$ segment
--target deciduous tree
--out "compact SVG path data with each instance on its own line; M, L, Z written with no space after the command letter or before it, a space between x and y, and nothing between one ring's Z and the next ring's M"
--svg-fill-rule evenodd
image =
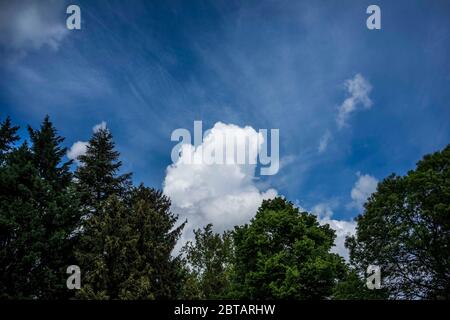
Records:
M334 231L327 225L319 225L316 216L298 210L291 202L279 197L272 200L265 200L250 223L236 228L234 233L235 253L235 277L234 296L240 298L263 299L322 299L330 297L337 280L344 274L343 258L330 252L335 236Z
M381 266L382 284L392 298L423 299L450 299L450 145L441 151L426 156L417 164L417 168L408 172L405 176L390 175L379 184L377 190L365 204L363 213L357 217L357 230L356 235L347 239L347 245L350 251L351 262L361 273L369 264Z

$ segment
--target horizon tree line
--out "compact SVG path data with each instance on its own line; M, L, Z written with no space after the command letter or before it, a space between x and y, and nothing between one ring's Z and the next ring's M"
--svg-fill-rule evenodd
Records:
M19 144L18 128L7 116L0 125L0 299L450 299L450 145L424 158L404 176L390 175L381 182L365 204L363 212L356 218L356 234L347 238L346 243L350 256L348 264L340 255L330 252L337 234L328 224L320 225L314 213L302 212L289 201L281 197L263 201L250 222L219 234L214 232L212 223L194 231L194 240L186 243L178 255L173 252L186 223L172 213L170 199L159 190L141 184L133 185L130 173L121 173L121 162L109 129L101 128L94 132L88 143L87 152L78 158L79 165L71 171L72 161L63 160L68 148L47 115L38 129L28 128L29 138ZM365 283L365 270L369 264L380 266L382 271L382 290L368 290ZM68 290L66 267L77 264L81 270L81 290Z

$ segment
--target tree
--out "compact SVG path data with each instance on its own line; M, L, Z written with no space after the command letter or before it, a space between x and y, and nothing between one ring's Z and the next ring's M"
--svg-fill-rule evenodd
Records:
M209 224L202 229L194 230L195 242L190 241L183 247L182 251L186 258L186 262L189 272L189 277L185 286L185 298L208 299L217 299L226 298L230 290L231 278L233 263L233 252L232 233L228 230L221 235L212 231L212 224Z
M19 140L19 138L17 134L17 132L19 128L18 126L14 126L11 124L11 120L9 116L0 124L0 165L3 160L4 155L12 149L12 144L17 141Z
M10 161L0 168L0 228L1 232L0 245L0 282L2 290L2 298L33 298L38 297L37 286L37 274L33 271L36 267L40 258L42 244L40 240L42 235L39 218L39 211L31 200L35 194L35 189L40 189L41 183L37 171L32 164L32 156L27 144L25 142L19 149L10 155Z
M337 300L376 300L387 299L388 297L385 289L378 290L372 290L368 289L366 283L364 274L359 274L356 270L348 268L344 277L337 284L333 291L332 299Z
M424 157L417 165L416 169L409 172L403 177L392 174L379 184L376 192L369 198L364 207L364 212L357 217L357 230L356 235L347 239L346 244L350 251L350 260L357 270L362 271L370 264L380 266L382 274L382 284L391 298L422 299L450 299L450 145L441 151Z
M180 294L184 277L181 257L173 255L173 251L177 242L186 223L186 220L177 226L178 216L173 214L170 210L171 204L170 199L157 190L140 185L139 187L133 189L131 193L131 206L132 210L131 221L134 229L138 236L137 248L140 258L136 260L132 267L137 270L140 277L148 277L152 288L152 294L155 299L171 299L180 298Z
M78 203L76 196L69 187L56 193L51 183L41 177L39 171L34 162L34 156L26 142L20 148L10 153L5 164L0 169L0 264L1 273L0 278L1 295L6 298L34 299L38 298L51 299L68 297L71 293L65 288L66 267L74 262L71 260L75 238L71 235L79 219Z
M319 225L316 216L304 212L300 212L291 202L279 197L272 200L265 200L250 223L240 227L236 227L234 232L235 254L235 267L234 296L238 298L263 299L323 299L331 296L336 280L345 273L343 258L330 252L335 236L334 231L327 225Z
M0 227L1 231L0 250L0 268L5 271L1 279L3 295L12 298L63 298L71 295L65 287L66 269L73 261L73 249L76 239L73 232L79 222L78 197L73 188L67 163L61 164L65 149L59 146L64 139L56 135L56 130L47 116L39 130L35 131L29 127L31 149L26 142L19 149L11 149L11 143L19 139L16 135L17 127L11 126L9 118L3 123L1 130L3 151L10 150L0 169Z
M100 207L99 211L88 220L81 244L82 250L77 253L83 277L82 289L78 292L77 297L84 299L160 299L177 298L181 288L183 274L179 258L170 256L180 234L184 224L174 228L177 218L169 211L170 201L159 191L141 186L132 190L129 204L115 195L110 196Z
M125 205L116 195L112 195L109 199L103 202L98 208L97 214L90 217L84 225L85 229L81 237L80 250L76 254L77 260L81 270L82 278L82 288L77 294L77 298L88 299L117 299L121 298L121 291L120 284L125 281L128 276L127 269L127 264L136 258L135 244L137 243L137 237L128 222L128 211Z
M33 130L29 125L28 130L32 144L31 146L32 162L35 167L45 189L36 191L35 203L39 209L39 220L43 234L40 240L43 244L40 261L43 272L42 276L43 282L48 281L46 291L42 293L44 298L59 298L71 295L67 290L65 282L67 276L66 268L74 262L73 251L78 238L74 230L79 226L81 215L79 208L79 195L76 191L72 182L73 175L69 170L72 161L63 162L63 158L66 153L67 148L61 146L65 138L58 135L56 129L47 115L38 130Z
M122 197L130 186L130 173L119 175L118 173L122 163L118 159L120 154L115 149L115 144L112 139L112 135L108 128L101 128L94 133L88 144L86 154L79 156L79 160L81 164L77 169L75 175L78 182L78 189L82 194L82 201L86 208L93 209L96 205L105 200L110 196L114 194Z
M34 130L29 125L28 130L32 144L31 149L33 156L33 163L38 170L41 177L50 183L59 190L67 187L71 183L72 175L69 171L72 161L68 161L62 164L62 160L68 149L61 146L65 138L57 135L57 131L47 115L44 119L39 130Z

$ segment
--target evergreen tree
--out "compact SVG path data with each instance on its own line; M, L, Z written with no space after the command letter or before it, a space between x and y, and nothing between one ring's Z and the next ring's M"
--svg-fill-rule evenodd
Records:
M127 270L129 262L136 258L135 245L137 241L137 236L133 231L128 221L129 212L123 202L116 195L112 195L109 199L103 202L98 208L96 214L89 218L84 225L85 229L82 236L80 244L81 250L76 253L77 260L81 269L82 277L82 288L77 294L77 298L88 299L120 299L120 284L124 281L128 274Z
M41 177L50 183L59 190L65 188L70 184L72 176L69 170L72 160L61 164L63 158L68 149L61 146L65 138L57 135L57 131L47 115L44 120L39 130L34 130L29 125L28 129L32 145L33 161L35 166L38 170Z
M364 213L357 217L357 230L356 235L347 239L346 244L350 251L350 261L358 272L364 272L368 265L378 265L381 269L382 285L388 293L391 298L414 299L450 299L450 145L441 151L424 157L417 165L416 170L410 171L403 177L392 175L388 177L378 185L377 190L366 203Z
M293 204L281 198L263 201L256 215L249 224L235 228L234 236L235 250L235 267L234 296L238 298L263 299L321 299L330 297L337 280L342 277L345 271L343 259L337 255L330 252L335 236L334 231L327 225L320 226L314 215L299 211Z
M101 128L94 133L88 144L86 154L79 156L78 160L82 163L77 169L75 175L78 181L78 190L81 192L83 205L90 210L94 209L100 202L105 200L110 196L114 194L120 196L124 196L130 186L130 173L119 175L118 173L122 163L118 160L119 156L119 152L115 150L115 144L111 132L106 128Z
M35 298L44 298L48 299L68 297L71 293L66 289L65 281L67 276L65 272L68 265L73 264L73 249L76 239L74 231L78 224L80 217L80 212L78 208L78 197L73 188L70 180L71 176L64 164L60 165L62 155L60 150L65 150L58 145L63 139L56 136L56 131L47 116L40 131L29 130L33 144L30 149L26 142L17 150L13 150L8 156L0 170L0 195L1 263L2 269L7 270L3 276L1 281L5 288L3 293L8 297ZM46 163L46 158L54 160Z
M140 277L148 276L150 281L154 298L159 299L169 299L180 298L180 294L184 275L182 261L179 256L173 256L173 251L177 242L186 223L186 221L177 226L178 216L174 215L170 210L171 204L170 200L161 191L141 186L133 189L131 196L131 204L132 212L131 219L133 228L138 235L137 249L140 257L132 266Z
M70 190L55 192L50 183L40 177L39 171L34 164L34 156L25 142L18 150L11 153L5 166L0 169L0 260L2 296L8 298L22 298L31 299L40 298L51 299L68 297L70 293L65 286L67 265L73 264L72 253L75 239L72 233L79 219L77 197Z
M189 242L183 247L182 251L186 258L186 264L189 271L189 277L186 282L184 290L185 298L204 299L215 299L226 298L229 293L230 288L233 263L233 252L232 233L228 231L221 235L212 231L212 224L209 224L202 229L194 230L195 238L195 242Z
M34 271L38 265L41 256L42 246L41 240L42 232L39 216L39 210L32 200L35 196L35 189L42 190L42 182L39 178L37 171L32 163L32 155L26 142L19 149L10 155L10 161L0 169L0 228L1 232L0 245L0 285L2 298L37 298L39 294L36 289L37 275Z
M19 128L18 126L14 126L11 124L11 120L9 116L1 123L0 124L0 165L2 165L4 160L5 155L12 149L12 144L17 141L19 140L19 138L17 134L17 132Z
M101 205L100 210L88 220L82 241L82 250L78 252L77 256L80 263L83 276L82 290L77 294L80 299L159 299L178 298L183 276L180 258L170 256L184 225L174 228L177 218L169 211L170 201L158 191L140 186L132 191L129 203L121 199L116 195L112 195Z

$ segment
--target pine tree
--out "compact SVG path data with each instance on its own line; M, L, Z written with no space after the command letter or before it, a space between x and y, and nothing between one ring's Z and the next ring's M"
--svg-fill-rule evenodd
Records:
M48 116L46 116L39 130L34 130L29 125L28 129L32 145L33 161L41 177L47 181L62 188L66 187L70 183L71 177L69 170L72 161L66 162L59 166L63 157L68 149L60 146L64 139L63 137L57 135L56 129L53 125Z
M118 159L120 154L115 149L115 144L111 132L106 128L101 128L94 133L88 144L86 154L79 156L80 165L76 171L75 175L78 182L78 189L82 194L82 201L86 208L94 209L96 205L105 200L110 196L114 194L121 196L125 195L126 191L130 186L130 173L119 175L118 173L122 163Z
M40 225L39 210L32 200L36 194L35 189L42 189L42 183L35 168L32 163L32 155L26 142L19 149L10 155L10 162L0 169L0 228L1 232L0 245L0 280L2 298L37 298L39 294L36 289L37 275L34 271L39 264L42 250L41 236L43 231Z
M5 288L4 295L13 298L44 298L48 299L69 297L70 293L66 288L65 281L67 276L65 272L68 265L73 264L73 250L76 239L74 232L80 220L80 212L78 204L78 197L71 183L70 174L65 168L64 164L60 164L62 156L60 150L65 150L58 145L63 139L55 135L56 131L47 117L41 129L37 131L29 130L33 144L30 148L25 142L19 149L11 151L0 170L0 185L1 265L3 270L7 270L2 279ZM54 160L46 163L46 158Z
M158 191L140 186L132 191L130 201L124 201L114 194L104 201L97 212L87 222L85 232L82 239L82 249L76 254L82 267L83 281L82 288L77 296L82 299L144 299L177 298L181 288L182 278L182 271L180 258L170 256L184 225L174 228L177 219L169 210L170 202Z
M180 258L173 258L171 254L184 225L174 228L177 218L170 211L170 201L159 192L145 187L131 188L130 174L118 175L121 165L110 131L106 128L95 131L89 142L86 154L79 157L80 165L76 172L77 184L82 196L82 206L86 212L81 241L76 255L82 272L82 288L76 296L83 299L151 299L176 297L180 291L182 271Z
M170 211L171 201L158 190L141 185L133 190L131 195L132 211L131 217L133 228L139 236L138 242L136 247L139 253L139 259L136 260L133 267L139 277L149 276L153 296L157 299L171 299L180 298L180 294L184 275L182 265L182 259L178 256L173 256L173 250L177 242L186 223L186 221L177 226L178 217Z
M41 125L40 130L34 130L29 125L28 129L32 145L33 161L41 177L59 189L62 189L66 187L70 184L72 176L69 170L72 160L61 164L63 158L68 149L61 146L65 138L57 135L57 131L47 115Z
M0 165L3 163L5 155L12 149L12 144L17 141L19 140L19 138L17 134L17 132L19 128L18 126L14 126L11 124L11 120L9 116L0 124Z
M82 236L79 249L76 253L77 260L81 269L82 277L82 289L77 293L77 297L81 299L120 299L120 284L126 279L128 272L128 263L136 259L136 254L135 245L137 241L137 237L128 223L129 211L125 204L116 195L112 195L106 200L97 206L96 214L91 216L86 222L84 226L85 229Z
M83 287L77 296L84 299L117 299L119 295L118 286L115 280L116 275L119 279L122 272L117 269L122 257L130 258L132 252L126 246L129 236L133 236L128 229L127 217L129 210L124 200L129 191L130 183L130 174L117 175L122 163L118 159L120 154L115 149L115 145L111 132L106 127L95 131L88 144L86 154L77 157L80 163L75 173L77 189L80 194L81 204L84 220L81 230L81 240L76 251L77 261L81 268L83 276ZM120 254L121 249L126 249L126 253Z

